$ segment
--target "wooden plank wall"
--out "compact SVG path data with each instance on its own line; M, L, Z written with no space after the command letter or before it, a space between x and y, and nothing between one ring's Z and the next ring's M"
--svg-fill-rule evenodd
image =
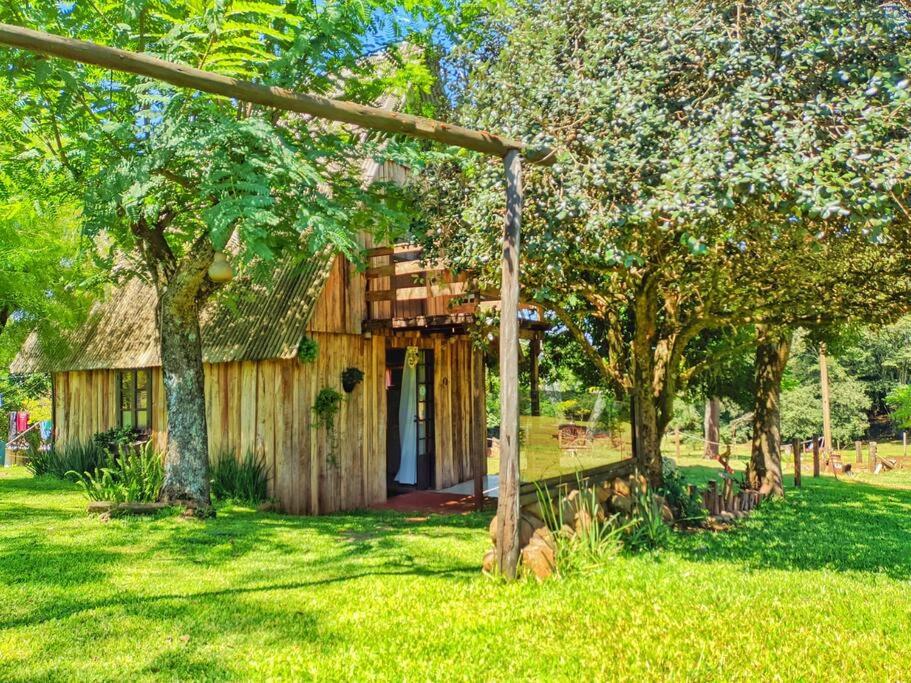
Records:
M306 365L295 360L245 361L204 366L210 458L229 451L239 458L251 451L264 459L269 469L269 492L286 512L297 514L321 514L366 506L386 499L386 435L385 354L388 341L390 348L414 345L434 350L435 438L437 488L444 488L472 478L474 462L485 462L479 455L486 448L486 425L483 357L466 338L390 337L375 335L368 340L358 335L313 332L320 349L315 363ZM117 425L115 370L55 373L57 442L86 441L94 434ZM346 396L337 419L337 439L333 445L324 430L312 429L312 406L320 389L332 386ZM153 442L161 451L167 447L167 420L160 368L153 368ZM366 376L350 395L341 390L341 372L348 367L359 367Z
M360 335L362 323L366 316L366 282L363 273L359 272L355 266L342 256L337 256L334 262L325 286L316 303L307 328L309 332L333 332Z

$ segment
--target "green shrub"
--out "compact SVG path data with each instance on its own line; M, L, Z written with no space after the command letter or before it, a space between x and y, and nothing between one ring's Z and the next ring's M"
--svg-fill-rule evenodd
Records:
M212 495L219 500L231 500L255 504L267 499L267 486L268 472L265 463L262 458L258 458L249 451L242 460L238 460L232 452L228 451L220 454L210 467Z
M319 347L317 341L309 337L304 336L301 340L298 349L298 359L303 363L312 363L316 361L318 357Z
M89 500L100 501L108 501L116 503L153 502L158 499L164 479L163 458L152 447L149 442L136 450L122 447L119 454L115 457L107 455L103 466L95 468L93 472L85 472L69 471L68 476L74 476Z
M663 472L662 483L659 494L664 497L668 505L674 513L677 520L683 524L697 526L708 516L698 491L689 492L687 483L680 471L675 469L665 468Z
M120 427L107 430L103 432L96 433L92 438L93 443L110 456L115 457L124 449L142 439L142 434L139 430L129 427Z
M54 446L46 450L29 447L29 457L26 467L35 475L51 475L62 479L67 477L69 472L83 473L92 471L101 466L105 460L105 452L94 443L79 443L73 442L60 447Z

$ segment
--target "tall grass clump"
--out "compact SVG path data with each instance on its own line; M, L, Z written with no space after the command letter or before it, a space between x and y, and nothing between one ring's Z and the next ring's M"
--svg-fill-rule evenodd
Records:
M90 472L69 471L68 475L74 477L88 499L95 501L107 501L115 503L144 503L157 501L164 481L164 469L162 456L153 449L151 443L147 443L137 449L121 448L117 456L107 456L103 465Z
M210 466L211 484L211 493L218 500L233 500L239 502L254 504L264 501L267 497L267 489L268 471L263 459L255 456L252 452L248 452L243 459L238 460L232 451L222 451Z
M101 466L105 460L105 452L93 443L85 443L73 442L62 446L53 445L47 449L29 447L29 457L25 467L36 476L48 475L60 478L73 478L67 474L71 472L83 473L92 471Z
M562 493L554 498L543 487L537 486L537 496L539 507L544 516L543 521L553 533L554 557L554 570L559 575L593 571L622 550L626 525L620 521L619 515L606 515L595 489L583 482L581 476L577 474L577 490L568 493Z

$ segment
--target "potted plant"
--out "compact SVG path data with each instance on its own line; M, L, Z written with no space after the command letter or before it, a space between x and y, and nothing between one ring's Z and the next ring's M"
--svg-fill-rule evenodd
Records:
M341 377L343 390L347 393L351 393L357 385L359 383L364 379L364 373L359 368L353 367L349 367L343 371Z

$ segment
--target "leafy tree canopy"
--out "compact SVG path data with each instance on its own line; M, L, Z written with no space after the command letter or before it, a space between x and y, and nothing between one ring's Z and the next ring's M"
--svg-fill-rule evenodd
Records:
M670 0L517 1L513 16L488 26L488 40L464 59L469 76L458 110L464 122L555 146L560 151L553 169L527 168L522 274L525 297L543 301L583 346L604 376L643 399L636 414L651 441L638 450L655 451L688 365L687 346L706 329L761 323L790 327L867 316L886 321L896 317L909 287L907 268L911 160L908 67L911 62L911 24L903 9L856 2L677 3ZM444 167L429 180L429 241L461 269L482 271L495 284L502 201L501 167L466 157L458 168Z

